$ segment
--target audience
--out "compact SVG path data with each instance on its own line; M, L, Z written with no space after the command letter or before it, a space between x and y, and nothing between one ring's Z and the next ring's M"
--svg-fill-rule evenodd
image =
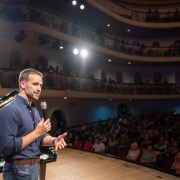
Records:
M105 153L117 156L148 165L160 168L164 168L164 170L169 170L173 169L178 173L179 162L178 159L180 155L176 153L178 153L180 149L179 146L180 136L173 136L172 132L179 132L180 128L180 115L173 112L162 114L158 113L153 115L144 115L134 116L130 114L125 115L121 116L122 120L118 121L119 118L108 118L107 121L103 122L99 119L96 124L91 123L90 125L84 123L75 130L69 131L67 136L66 141L70 147L82 149L88 151L92 151L101 153ZM70 134L73 132L75 138L72 144L72 138L70 138ZM95 144L93 140L93 139L95 139Z

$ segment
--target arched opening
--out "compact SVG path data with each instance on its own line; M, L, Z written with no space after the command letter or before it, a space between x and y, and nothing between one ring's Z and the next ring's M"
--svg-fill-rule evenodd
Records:
M106 70L103 69L101 72L101 80L107 80L107 74Z
M157 71L154 75L154 84L161 84L162 82L162 78L160 73L158 72Z
M23 69L23 67L22 56L20 52L16 50L14 50L10 52L10 55L9 59L10 57L9 61L10 59L10 63L9 66L10 64L10 69Z
M123 83L123 76L122 72L118 71L116 74L116 82L121 83Z
M52 124L51 133L52 137L56 132L58 128L61 128L61 134L65 132L67 128L66 116L64 112L65 111L60 110L56 110L52 113L51 118L51 126Z
M180 72L177 72L175 75L175 83L180 84Z
M140 84L141 80L141 74L138 72L137 71L134 75L134 83L136 84Z

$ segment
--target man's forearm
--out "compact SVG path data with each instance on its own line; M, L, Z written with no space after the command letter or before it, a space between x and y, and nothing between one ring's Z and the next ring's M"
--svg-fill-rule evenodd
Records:
M21 149L24 149L26 147L38 138L39 136L35 130L30 133L22 137L22 141L23 141Z
M53 142L56 138L57 137L47 136L44 138L43 137L42 144L44 146L50 146L54 145L54 142Z

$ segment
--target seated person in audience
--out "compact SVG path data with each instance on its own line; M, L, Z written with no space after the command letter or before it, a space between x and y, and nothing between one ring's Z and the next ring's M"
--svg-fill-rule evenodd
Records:
M157 155L159 156L164 155L167 148L167 146L166 146L164 137L160 137L159 140L159 142L158 143L154 145L154 149L155 149Z
M180 175L180 150L175 157L174 160L173 165L172 163L171 168L173 171L174 169L176 173Z
M98 133L99 134L95 135L99 137L101 142L106 146L108 145L108 141L106 136Z
M138 132L136 127L132 127L132 128L133 129L129 130L128 135L129 140L134 141L138 140L139 136L140 138L140 133Z
M169 147L166 151L166 156L175 156L178 152L179 150L180 152L180 150L179 146L178 141L174 141L172 146Z
M81 140L80 139L78 135L76 135L74 140L73 143L73 147L77 149L81 149L83 141Z
M153 146L154 145L150 144L147 146L147 150L144 151L141 156L140 161L142 163L150 165L154 165L156 163L157 159L156 153L153 148Z
M135 141L134 143L131 143L131 148L128 153L127 158L129 160L131 160L136 161L139 157L140 153L138 145Z
M142 151L147 150L148 145L152 143L151 139L150 141L150 137L147 133L144 137L145 139L142 143L140 148L141 150Z
M99 153L103 153L105 151L105 147L104 143L101 142L99 137L96 137L95 139L95 143L92 148L92 151L99 152Z
M126 135L125 134L121 134L121 135L118 141L118 147L120 148L129 147L130 145L130 143Z
M113 133L113 136L112 134L108 141L108 144L107 149L110 145L110 147L114 147L117 146L118 142L117 134L115 133Z
M60 128L57 128L59 129L55 132L54 137L57 137L62 134L62 132Z
M68 134L67 135L65 138L65 141L68 147L72 147L73 143L73 134L74 133L70 132L67 131Z
M93 137L91 136L89 136L88 141L87 139L84 145L83 150L90 151L91 151L92 148L94 143L93 142Z
M156 138L157 137L159 137L159 133L156 129L156 126L154 125L148 130L148 134L152 140Z
M86 127L85 122L83 122L81 126L81 131L84 132L85 131L87 126Z

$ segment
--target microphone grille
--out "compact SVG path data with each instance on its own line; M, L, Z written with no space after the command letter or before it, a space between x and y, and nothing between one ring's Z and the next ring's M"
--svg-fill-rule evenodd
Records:
M41 109L47 109L47 105L46 102L41 102Z

